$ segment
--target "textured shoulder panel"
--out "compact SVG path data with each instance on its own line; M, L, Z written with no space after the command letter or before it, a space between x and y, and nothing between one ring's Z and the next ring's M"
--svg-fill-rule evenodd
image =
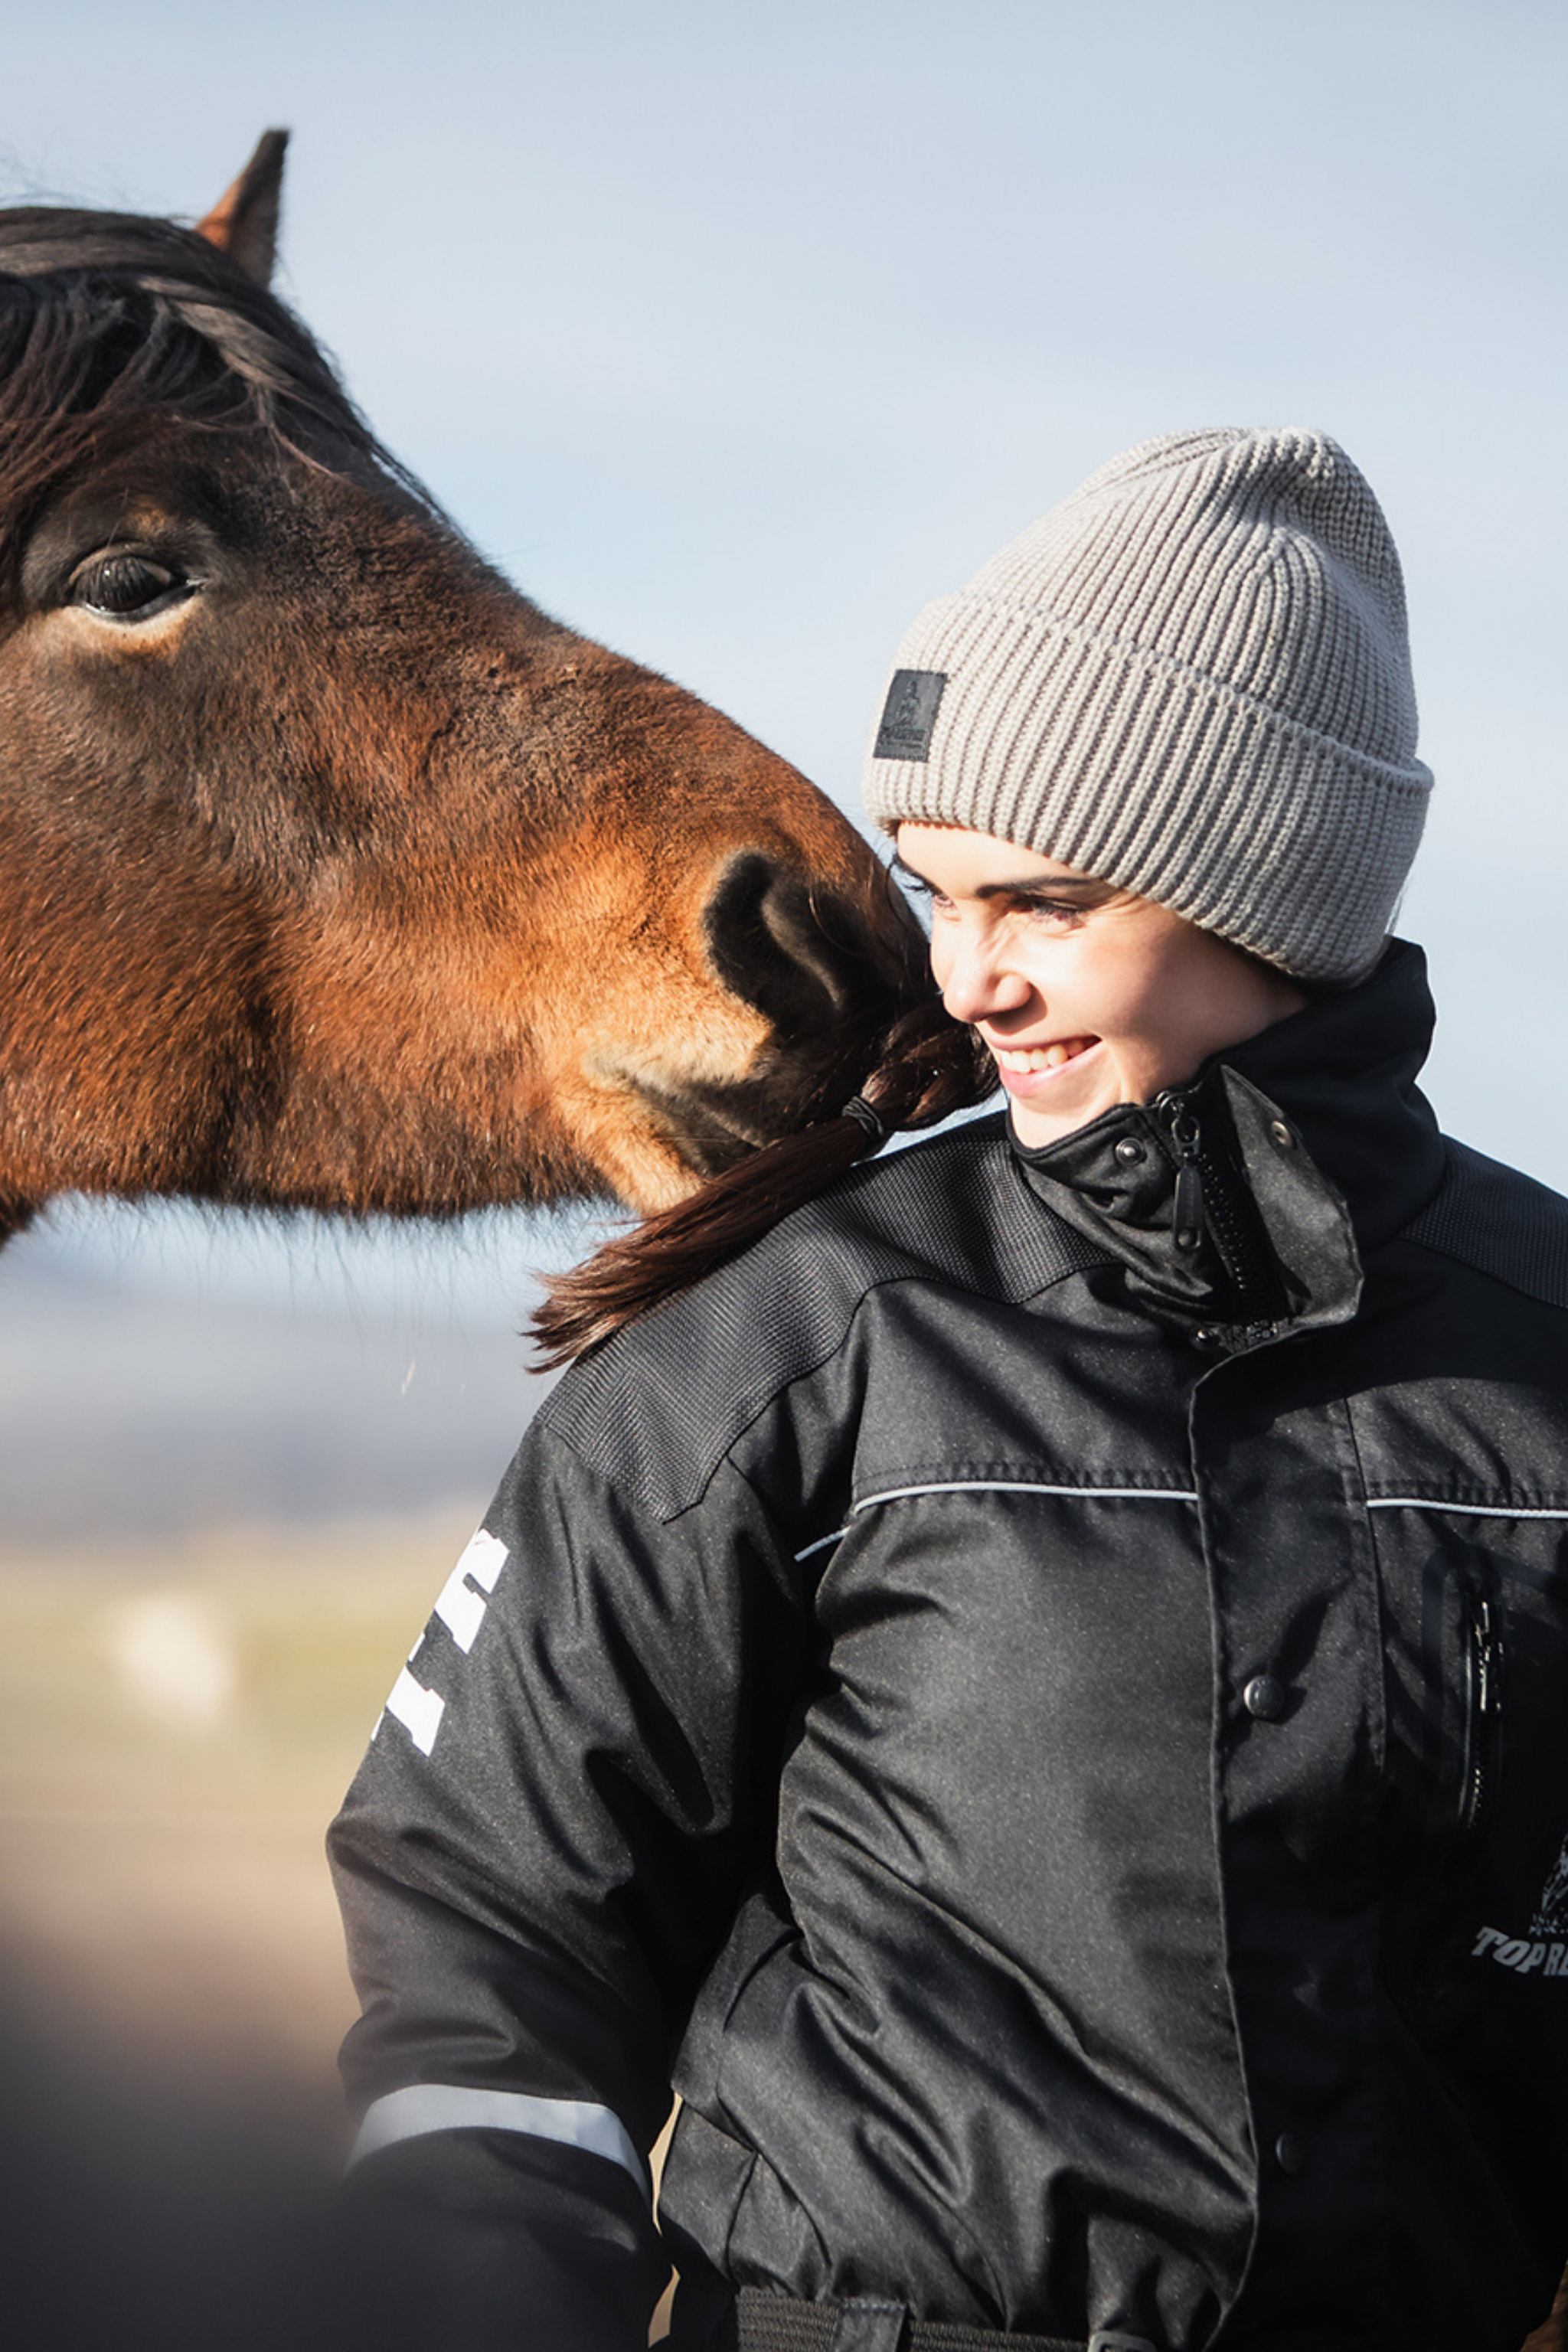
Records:
M1034 1197L1017 1177L1001 1119L991 1118L897 1152L857 1171L782 1223L740 1258L611 1342L559 1382L538 1418L602 1474L631 1487L664 1517L695 1502L736 1438L784 1388L826 1360L841 1344L867 1292L887 1281L923 1280L1009 1301L1019 1301L1104 1256Z
M1400 1235L1457 1259L1543 1303L1568 1309L1568 1201L1539 1182L1449 1139L1445 1139L1447 1159L1446 1178L1434 1198Z

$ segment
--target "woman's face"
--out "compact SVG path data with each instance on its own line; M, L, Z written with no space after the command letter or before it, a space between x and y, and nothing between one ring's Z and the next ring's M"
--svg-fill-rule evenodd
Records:
M1252 1036L1307 1001L1292 982L1165 908L994 837L959 829L906 822L896 836L900 863L931 896L931 965L950 1014L976 1028L994 1057L1018 1138L1026 1147L1050 1144L1120 1102L1150 1102L1163 1089L1185 1083L1209 1054Z

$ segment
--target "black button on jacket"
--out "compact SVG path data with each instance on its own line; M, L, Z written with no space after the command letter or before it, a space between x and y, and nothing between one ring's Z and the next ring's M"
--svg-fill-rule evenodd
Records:
M1070 2339L1121 2329L1163 2347L1511 2352L1547 2307L1568 2231L1568 1203L1441 1138L1414 1085L1431 1020L1419 951L1395 947L1372 979L1215 1059L1173 1105L1121 1108L1046 1152L1016 1152L994 1118L877 1161L560 1383L401 1678L332 1840L365 2011L345 2063L368 2123L355 2194L389 2211L443 2310L444 2344L633 2352L662 2273L640 2167L677 2085L683 2097L660 2210L684 2282L680 2342L700 2344L740 2285L813 2298L889 2297L923 2317ZM1196 1168L1202 1237L1173 1231L1182 1158Z

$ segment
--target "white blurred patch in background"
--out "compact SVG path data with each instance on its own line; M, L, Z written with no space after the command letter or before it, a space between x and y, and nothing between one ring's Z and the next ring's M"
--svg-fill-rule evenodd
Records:
M205 1597L193 1592L165 1591L142 1594L118 1604L107 1613L110 1654L120 1691L132 1705L169 1729L196 1735L210 1733L231 1710L237 1690L237 1662L232 1637L216 1611Z

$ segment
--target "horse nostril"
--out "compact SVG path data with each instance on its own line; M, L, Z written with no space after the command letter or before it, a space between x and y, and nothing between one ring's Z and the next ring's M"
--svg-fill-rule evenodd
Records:
M801 876L778 866L767 854L751 850L732 858L725 867L703 912L703 926L709 952L717 974L731 992L771 1020L781 1041L787 1042L828 1031L842 1018L868 982L868 942L855 938L844 908L824 906Z
M881 868L868 859L863 877L815 889L801 872L755 847L731 856L717 877L700 919L710 962L724 988L767 1020L773 1034L734 1075L720 1078L668 1069L658 1078L646 1066L628 1076L657 1126L686 1164L704 1175L731 1165L748 1150L821 1118L858 1089L889 1024L931 994L923 934Z

